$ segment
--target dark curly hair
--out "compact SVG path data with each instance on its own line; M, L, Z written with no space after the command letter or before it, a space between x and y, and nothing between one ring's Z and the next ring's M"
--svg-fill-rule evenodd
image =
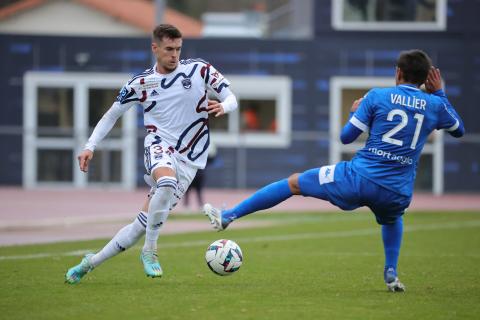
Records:
M181 33L175 26L168 24L159 24L153 31L152 36L154 41L163 41L161 40L165 37L172 39L182 38L182 34Z
M430 57L423 51L418 49L413 49L415 50L402 51L399 56L397 60L397 67L402 71L403 75L403 80L409 83L415 84L419 86L425 82L432 64Z

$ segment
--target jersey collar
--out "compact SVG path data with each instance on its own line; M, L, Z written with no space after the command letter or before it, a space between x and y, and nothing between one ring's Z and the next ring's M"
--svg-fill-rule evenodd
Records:
M414 85L412 84L401 84L397 86L401 87L405 87L406 88L415 90L420 91L420 89Z
M157 70L157 63L155 63L153 67L154 73L155 75L160 76L167 77L172 74L173 74L178 70L179 66L178 64L176 68L176 69L169 73L165 74L159 73Z

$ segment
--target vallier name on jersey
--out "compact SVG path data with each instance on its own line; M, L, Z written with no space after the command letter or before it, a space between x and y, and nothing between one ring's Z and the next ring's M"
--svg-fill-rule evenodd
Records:
M391 94L391 103L393 104L397 104L402 106L407 107L418 109L425 110L426 102L426 100L417 98L413 96L406 96L398 94Z

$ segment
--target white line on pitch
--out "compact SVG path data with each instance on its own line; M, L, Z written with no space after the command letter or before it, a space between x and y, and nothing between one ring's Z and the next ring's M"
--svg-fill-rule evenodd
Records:
M241 243L267 242L270 241L281 241L330 238L339 238L374 235L379 234L381 228L371 228L355 230L325 232L309 233L300 233L285 235L252 237L244 238L240 237L235 239L236 242ZM472 221L445 223L429 224L425 225L409 226L405 227L404 232L429 231L480 227L480 220L470 220ZM43 253L23 255L0 256L0 261L5 260L23 260L63 256L80 256L86 253L96 251L89 249L65 252L51 253ZM159 244L160 249L178 248L182 247L199 246L207 246L211 241L211 239L205 239L203 240L187 241L183 242ZM136 246L138 249L140 246Z

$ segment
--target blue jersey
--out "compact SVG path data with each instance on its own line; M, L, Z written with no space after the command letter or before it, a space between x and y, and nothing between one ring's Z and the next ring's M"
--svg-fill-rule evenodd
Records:
M351 124L362 131L369 131L369 136L364 148L358 151L352 161L352 169L362 176L388 189L407 196L412 194L418 160L425 143L431 132L436 129L446 129L451 132L463 130L463 124L441 89L433 94L426 93L411 85L400 85L392 88L376 88L369 91L361 102L357 110L349 120Z

